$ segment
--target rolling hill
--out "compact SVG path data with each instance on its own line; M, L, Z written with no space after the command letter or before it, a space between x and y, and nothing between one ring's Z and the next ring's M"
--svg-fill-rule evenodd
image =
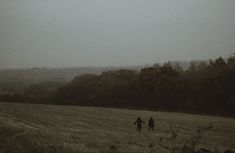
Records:
M229 118L194 115L180 113L160 112L156 112L144 110L135 110L104 108L65 106L47 105L43 105L8 103L0 102L0 153L63 153L103 153L108 152L119 153L154 153L175 152L185 150L197 150L200 148L205 148L217 152L223 152L227 149L235 150L235 119ZM146 122L151 115L155 120L156 126L154 131L149 131L145 124L141 133L137 133L134 122L139 114Z

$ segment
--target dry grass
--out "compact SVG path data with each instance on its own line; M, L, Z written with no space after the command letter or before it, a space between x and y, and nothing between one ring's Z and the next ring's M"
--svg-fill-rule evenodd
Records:
M227 149L235 149L235 119L228 118L193 115L179 113L157 112L147 111L103 108L87 107L62 106L44 105L21 104L11 103L0 103L0 153L89 153L111 153L145 153L154 152L158 153L171 152L187 147L192 144L196 149L201 147L220 152L222 152ZM138 115L142 115L142 119L147 120L150 116L154 117L156 124L156 129L152 132L147 130L147 125L145 125L141 134L137 134L135 125L133 123ZM201 130L205 128L210 127L208 130Z

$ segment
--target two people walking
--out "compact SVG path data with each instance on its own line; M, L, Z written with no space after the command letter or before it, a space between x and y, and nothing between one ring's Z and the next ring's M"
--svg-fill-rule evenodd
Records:
M133 123L137 125L137 130L140 134L142 128L142 124L146 124L145 123L141 118L140 115L135 122ZM152 115L148 121L149 130L152 130L153 132L154 126L155 128L153 117L152 119Z

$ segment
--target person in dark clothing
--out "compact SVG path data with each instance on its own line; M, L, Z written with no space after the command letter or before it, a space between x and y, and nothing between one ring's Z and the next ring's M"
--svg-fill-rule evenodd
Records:
M153 117L152 119L152 115L148 121L149 130L152 130L153 132L154 126L155 128Z
M140 134L142 127L142 123L144 123L145 125L145 123L141 118L140 116L139 116L136 121L136 122L133 123L137 125L137 130Z

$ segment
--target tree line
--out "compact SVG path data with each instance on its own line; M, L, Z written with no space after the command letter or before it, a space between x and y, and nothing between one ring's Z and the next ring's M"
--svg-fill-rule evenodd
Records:
M214 60L204 61L194 61L189 63L186 69L180 62L169 62L162 64L156 64L139 69L114 69L105 71L99 74L85 74L75 77L72 81L68 82L47 81L39 83L34 83L23 89L16 92L8 91L0 91L0 101L15 102L40 103L51 104L70 105L89 106L112 107L116 107L148 109L185 112L220 115L235 116L235 56L232 56L226 60L220 57Z
M174 63L157 64L138 70L122 69L104 72L98 75L92 74L86 74L76 77L69 83L57 89L51 97L52 104L92 106L113 107L144 108L160 110L175 111L209 114L226 115L235 115L235 57L233 56L225 60L220 57L215 60L190 62L189 66L186 70L181 67L180 64Z

